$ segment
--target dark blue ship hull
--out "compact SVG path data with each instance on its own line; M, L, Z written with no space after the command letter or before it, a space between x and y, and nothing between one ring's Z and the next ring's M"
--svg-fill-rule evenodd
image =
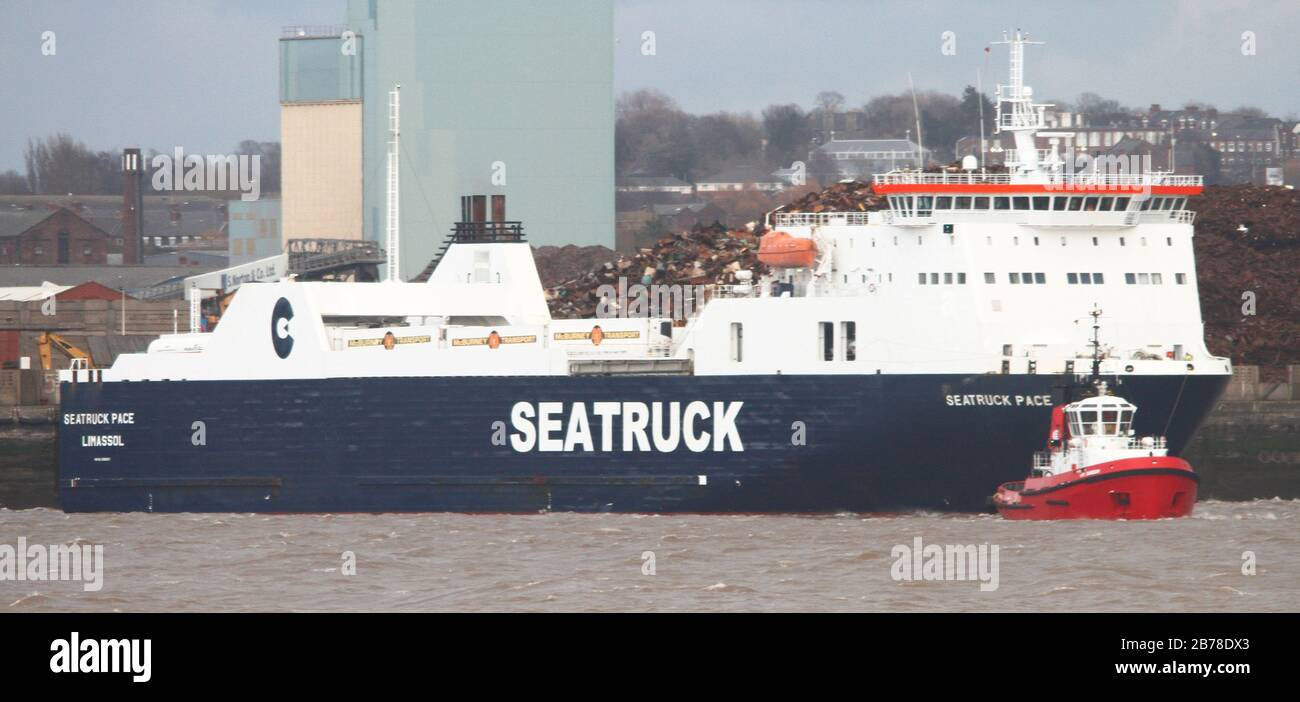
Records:
M539 511L740 512L888 511L912 509L983 510L998 484L1026 476L1032 452L1043 448L1052 403L1034 404L1036 397L1063 401L1064 375L963 375L377 378L311 380L64 383L59 443L59 493L65 511L397 512L416 511L517 512ZM519 401L576 403L619 402L744 402L734 422L744 450L675 450L522 452L500 438L512 434L511 407ZM1217 400L1227 376L1126 377L1116 391L1140 407L1135 428L1139 435L1167 435L1172 454L1180 452ZM593 416L590 431L599 437L602 421ZM88 423L72 423L90 413L103 413Z

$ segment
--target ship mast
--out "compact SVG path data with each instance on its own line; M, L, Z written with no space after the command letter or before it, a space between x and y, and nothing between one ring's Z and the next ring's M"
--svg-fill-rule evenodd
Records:
M1004 34L1004 40L996 43L1010 45L1010 73L1008 85L997 84L996 124L995 133L1012 132L1016 147L1015 158L1006 163L1013 173L1034 174L1039 172L1038 154L1034 137L1036 132L1045 128L1044 109L1051 105L1032 102L1033 91L1031 87L1024 84L1024 47L1029 44L1040 44L1044 42L1030 42L1018 29L1013 38Z
M401 282L400 265L400 204L399 200L400 108L400 83L389 94L389 117L390 135L387 158L387 179L386 264L386 282Z

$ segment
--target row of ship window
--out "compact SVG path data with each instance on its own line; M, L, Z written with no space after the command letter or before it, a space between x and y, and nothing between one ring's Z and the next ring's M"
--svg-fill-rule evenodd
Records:
M896 211L909 212L915 211L918 216L928 216L935 211L991 210L998 211L1099 211L1103 212L1127 210L1131 198L1126 196L1077 196L922 196L893 196L889 198L891 208ZM1188 198L1182 197L1153 197L1142 200L1140 207L1141 211L1156 210L1182 210Z
M918 272L918 284L923 285L962 285L966 284L966 273L962 272ZM1071 285L1080 285L1105 284L1104 273L1097 272L1067 272L1066 282ZM1008 279L1009 284L1031 284L1042 285L1047 283L1045 272L1009 272ZM1125 283L1144 285L1150 284L1159 285L1164 283L1162 273L1152 272L1150 273L1125 273ZM1186 273L1174 273L1175 284L1184 285L1188 282ZM984 283L996 284L996 274L992 272L984 272Z

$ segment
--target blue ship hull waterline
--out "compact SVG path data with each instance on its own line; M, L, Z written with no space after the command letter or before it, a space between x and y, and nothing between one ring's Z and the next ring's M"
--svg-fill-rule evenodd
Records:
M1022 398L1064 399L1066 375L842 375L351 378L347 379L62 383L62 423L59 428L59 494L64 511L247 512L537 512L861 512L927 509L982 512L999 483L1025 477L1033 451L1043 449L1052 403L1019 404ZM671 451L578 450L567 452L520 451L499 437L512 433L511 408L517 403L663 402L743 403L734 421L744 450L693 451L683 444ZM1139 407L1136 435L1166 435L1171 454L1178 455L1211 409L1228 376L1126 376L1115 389ZM132 413L129 424L72 424L67 417L80 413ZM92 445L107 432L123 445ZM601 436L601 419L591 417L591 434Z

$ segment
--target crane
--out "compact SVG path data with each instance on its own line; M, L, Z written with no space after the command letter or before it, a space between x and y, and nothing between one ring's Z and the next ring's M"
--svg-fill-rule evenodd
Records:
M51 347L56 347L71 359L84 361L86 368L95 368L91 355L72 344L57 334L50 332L42 332L38 338L38 346L42 368L47 371L53 369L53 365Z

